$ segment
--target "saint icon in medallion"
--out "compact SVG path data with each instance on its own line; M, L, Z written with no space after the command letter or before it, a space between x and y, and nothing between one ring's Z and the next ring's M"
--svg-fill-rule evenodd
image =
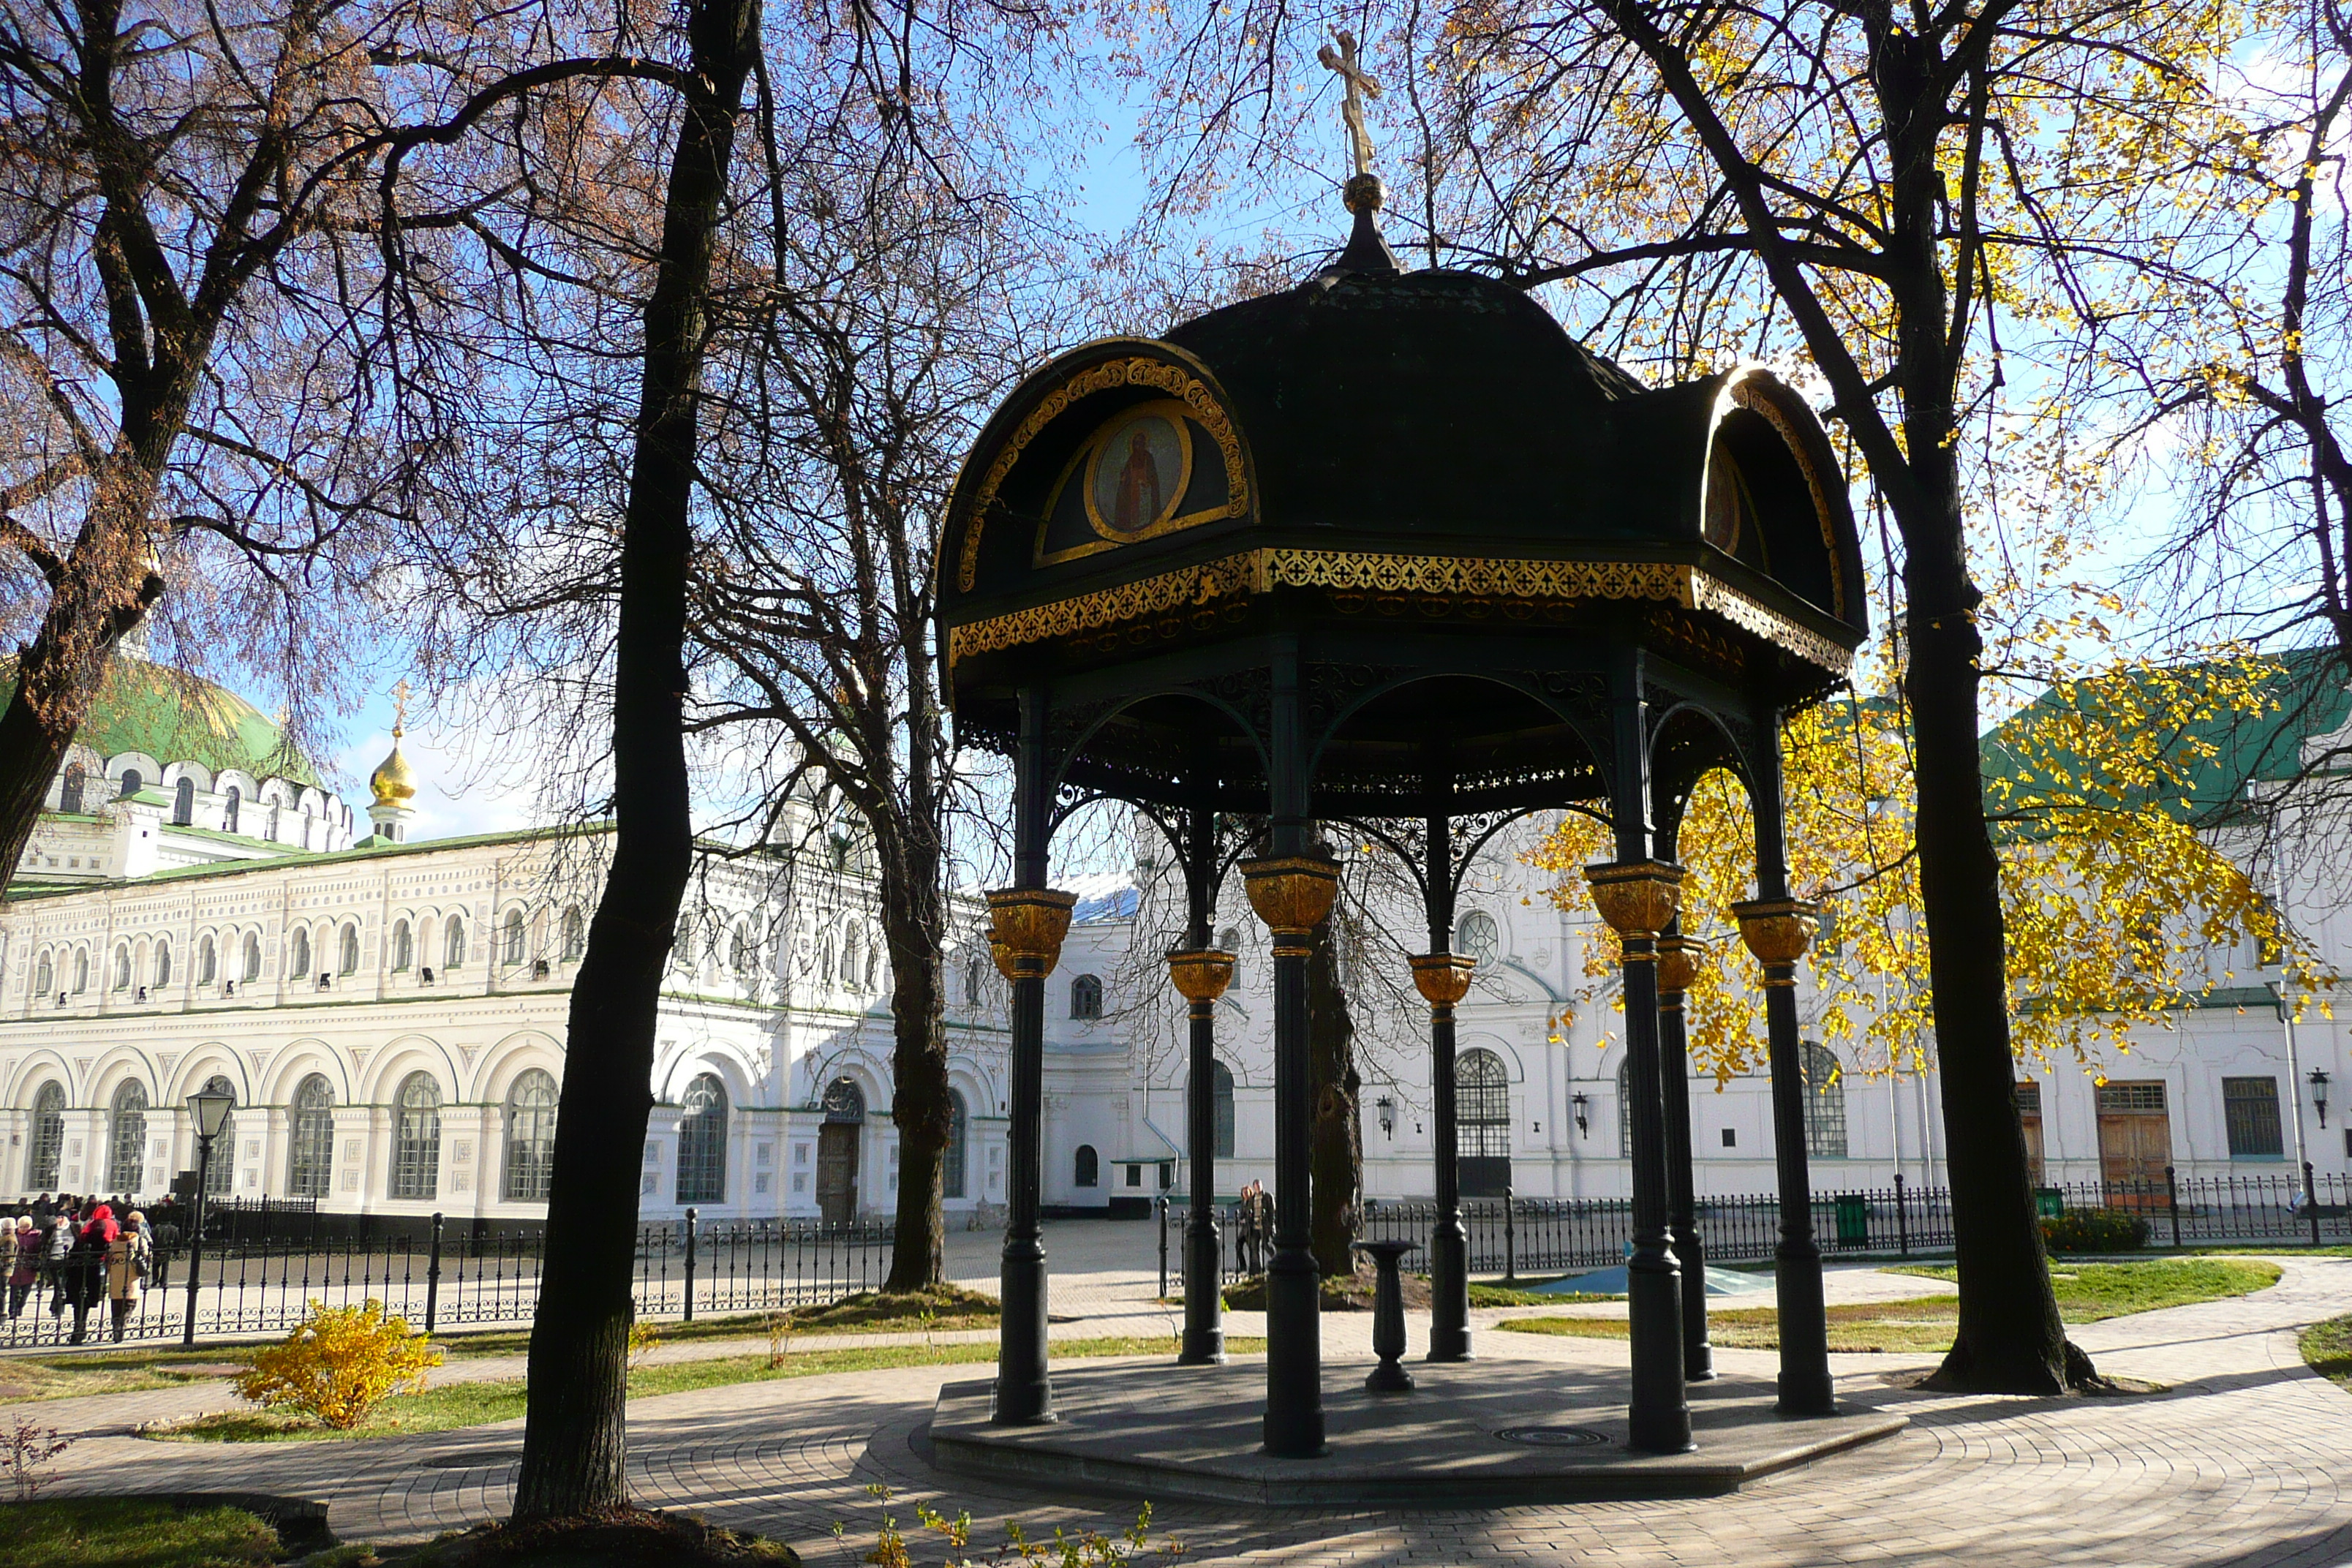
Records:
M1181 497L1188 467L1185 437L1167 412L1139 410L1120 420L1100 439L1094 458L1090 498L1097 529L1113 538L1129 539L1148 533L1165 522Z

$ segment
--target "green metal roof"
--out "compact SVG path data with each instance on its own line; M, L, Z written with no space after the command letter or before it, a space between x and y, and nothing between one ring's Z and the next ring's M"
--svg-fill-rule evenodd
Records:
M302 784L319 784L320 777L309 760L290 745L280 728L238 696L210 680L119 652L110 658L98 695L76 738L105 758L129 752L143 752L162 763L195 762L211 770L236 769L258 777L278 776ZM0 704L14 695L14 658L0 658Z

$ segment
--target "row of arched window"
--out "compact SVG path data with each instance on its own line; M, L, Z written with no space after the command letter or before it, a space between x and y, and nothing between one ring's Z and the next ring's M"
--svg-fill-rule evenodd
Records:
M257 803L268 811L264 837L275 839L278 832L281 811L300 805L304 822L301 844L310 845L313 836L310 825L321 817L310 802L299 800L292 789L274 784L264 787ZM84 763L69 763L64 770L59 787L59 810L70 814L83 814L91 805L90 773ZM223 791L222 831L239 835L262 825L245 822L245 793L240 785L229 783ZM194 826L197 785L194 777L184 773L173 785L172 824L181 826ZM113 799L128 798L142 791L149 783L141 768L125 768L113 784ZM330 824L335 819L331 809L325 816Z
M544 1202L550 1186L559 1090L551 1073L532 1068L517 1076L505 1100L501 1193L507 1202ZM394 1146L388 1195L396 1199L432 1200L438 1196L442 1094L431 1073L420 1070L403 1079L394 1101ZM334 1136L332 1088L324 1076L313 1072L299 1081L289 1103L287 1194L322 1200L330 1191ZM110 1192L135 1193L149 1185L143 1173L150 1098L143 1084L133 1079L119 1086L109 1103L104 1186ZM60 1187L66 1103L64 1088L53 1079L36 1091L24 1179L26 1191L56 1191ZM234 1188L235 1141L226 1132L205 1172L207 1193L225 1196ZM235 1095L229 1081L216 1075L204 1085L205 1091Z

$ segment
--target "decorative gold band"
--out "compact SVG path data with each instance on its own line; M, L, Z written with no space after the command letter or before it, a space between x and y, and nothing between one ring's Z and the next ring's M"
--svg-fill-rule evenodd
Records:
M1006 957L998 959L1000 969L1010 978L1048 975L1056 965L1077 896L1075 892L1041 889L1003 889L987 892L992 917L992 950L1002 949ZM1012 968L1004 969L1007 957Z
M1681 996L1696 978L1700 967L1711 954L1711 945L1701 939L1673 935L1660 937L1656 943L1659 965L1658 984L1664 1006L1665 998L1674 998L1672 1005L1679 1011Z
M1459 1003L1469 989L1477 960L1474 956L1445 952L1408 955L1416 989L1434 1007L1450 1007Z
M1320 856L1294 856L1254 859L1241 864L1247 894L1254 910L1276 936L1276 955L1289 956L1307 951L1303 939L1326 919L1337 895L1339 874L1337 862Z
M1253 550L949 629L949 664L1005 647L1091 632L1147 617L1198 609L1214 601L1294 587L1468 601L1653 600L1716 616L1823 669L1843 677L1852 669L1853 652L1693 566L1662 563L1489 559L1286 549Z
M1731 905L1744 943L1765 968L1793 965L1804 956L1820 924L1820 905L1805 900L1784 899L1743 901Z
M1630 945L1631 941L1653 939L1677 917L1685 868L1661 860L1590 864L1583 869L1601 917ZM1654 955L1645 951L1640 960L1647 963ZM1628 950L1627 961L1633 961L1635 955Z
M1189 1002L1213 1002L1227 990L1234 974L1235 954L1220 949L1171 951L1166 956L1172 984Z

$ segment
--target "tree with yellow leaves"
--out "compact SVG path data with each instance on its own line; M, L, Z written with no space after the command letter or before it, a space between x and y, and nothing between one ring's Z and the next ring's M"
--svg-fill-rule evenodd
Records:
M2307 990L2325 979L2230 848L2246 830L2240 786L2294 702L2304 672L2276 660L2230 651L2183 666L2133 659L2065 676L1993 731L1983 747L1986 799L1998 852L2006 929L2011 1048L2023 1059L2097 1065L2128 1050L2135 1030L2171 1026L2182 1006L2236 977L2211 955L2272 948ZM1809 959L1813 1026L1822 1037L1856 1046L1845 1057L1916 1071L1933 1060L1934 1014L1914 830L1916 756L1900 701L1848 698L1796 715L1783 734L1791 887L1823 905L1823 930ZM1694 1068L1724 1078L1753 1068L1762 1050L1761 973L1737 937L1728 905L1751 895L1753 822L1743 786L1720 771L1705 777L1680 808L1677 857L1686 868L1684 933L1713 942L1717 958L1702 968L1685 1004ZM1583 909L1587 895L1577 868L1608 854L1599 825L1571 816L1529 856L1530 864L1562 874L1552 896L1563 908ZM1609 950L1597 947L1589 962L1596 997Z

